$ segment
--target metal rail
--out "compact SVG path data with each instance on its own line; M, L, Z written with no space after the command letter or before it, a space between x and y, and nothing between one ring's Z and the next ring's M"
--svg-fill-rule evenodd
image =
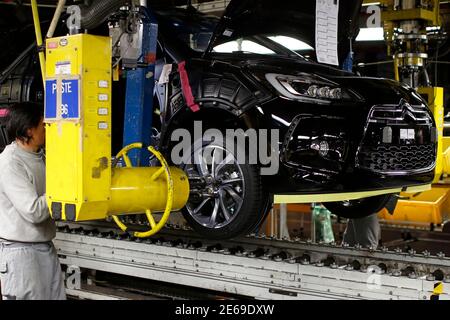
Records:
M450 260L442 255L432 256L425 253L417 254L413 252L403 253L386 250L367 250L359 248L348 248L332 245L315 244L302 241L288 241L252 236L221 244L213 242L201 241L197 237L186 236L186 231L169 232L162 238L144 240L117 233L107 228L93 228L67 225L60 227L55 242L62 263L70 266L74 265L85 269L102 271L145 279L228 293L260 299L412 299L429 300L438 281L444 283L444 289L440 299L450 299Z

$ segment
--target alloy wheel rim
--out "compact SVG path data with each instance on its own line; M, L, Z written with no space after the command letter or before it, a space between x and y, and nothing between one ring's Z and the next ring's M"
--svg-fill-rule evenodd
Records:
M220 146L212 145L207 145L193 152L194 164L185 165L184 169L189 177L201 177L205 182L205 186L201 191L202 196L196 201L189 200L186 208L190 216L198 223L204 227L211 229L217 229L225 227L235 220L243 204L245 195L245 183L242 170L237 160L231 152Z

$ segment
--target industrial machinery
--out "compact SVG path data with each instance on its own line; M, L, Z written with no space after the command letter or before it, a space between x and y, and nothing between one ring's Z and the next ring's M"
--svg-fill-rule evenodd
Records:
M426 67L430 42L438 43L439 38L443 36L440 30L440 1L436 0L404 0L394 1L389 0L381 2L382 10L381 18L384 23L384 31L385 37L388 47L388 55L392 55L394 62L394 71L396 80L403 82L418 90L419 93L426 99L435 119L438 130L439 143L438 144L438 158L436 168L436 177L435 182L439 181L442 174L443 164L443 142L444 116L443 103L444 99L443 94L443 88L432 88Z
M120 221L118 215L146 213L150 228L147 232L134 233L139 237L148 237L159 231L165 224L172 210L179 210L186 205L189 195L189 182L184 172L177 168L170 168L160 153L151 147L147 148L161 163L161 167L149 167L148 152L136 152L144 146L134 124L130 124L131 128L126 128L131 119L127 118L125 132L132 132L135 136L126 136L130 143L113 159L111 153L111 124L112 50L111 38L78 33L78 28L72 28L72 35L56 38L49 38L46 43L45 80L45 116L47 143L47 197L52 217L56 220L73 221L101 220L112 216L121 229L125 231L127 227ZM143 67L137 68L139 56L143 55L147 58L151 55L146 52L134 52L135 59L128 58L126 63L132 63L135 70L130 72L127 80L129 84L127 95L127 112L134 117L142 117L143 112L152 114L152 105L134 98L146 97L145 85L154 78L147 76L154 66L146 60L142 61ZM155 212L164 213L158 223L153 216ZM129 151L134 151L138 156L130 160ZM140 41L152 42L141 34ZM126 167L117 167L122 158ZM150 100L154 91L150 88ZM147 46L138 46L145 51ZM147 147L150 141L143 141ZM142 166L132 167L133 163Z
M341 246L336 244L313 243L309 240L297 238L290 240L270 237L260 234L223 242L208 241L177 225L170 225L155 238L145 240L118 233L107 225L84 225L65 223L60 225L55 242L62 263L66 266L68 295L83 299L131 299L127 293L141 292L141 298L158 295L158 289L153 281L168 283L162 299L195 299L202 290L209 290L214 298L223 300L241 298L292 300L300 299L329 300L345 299L350 300L428 300L432 299L445 300L450 299L449 285L450 281L450 259L441 251L421 251L393 246L367 249ZM136 284L143 283L138 289L119 281L122 276L137 278ZM101 292L106 287L120 286L120 291ZM177 294L170 293L172 287L187 286ZM88 270L96 270L96 274L90 274Z
M407 84L414 88L428 101L428 105L434 116L438 132L438 149L434 183L440 183L430 191L416 194L402 194L394 215L389 215L386 209L379 216L384 220L394 223L409 223L413 225L441 225L446 221L450 208L445 207L450 205L447 201L449 188L442 184L443 177L448 175L448 149L450 137L444 137L444 88L432 86L426 67L428 62L430 47L437 46L447 36L441 27L440 6L440 0L386 0L381 2L381 19L384 24L384 32L385 40L388 46L388 55L392 56L394 61L394 71L396 80Z
M450 262L443 252L417 252L411 248L406 250L385 247L367 249L316 243L306 239L275 239L261 234L219 243L200 237L184 226L172 225L163 230L161 238L143 239L160 231L167 221L171 210L178 210L186 204L190 190L187 176L179 169L169 167L161 155L150 146L149 122L153 113L152 102L155 79L155 60L157 27L148 9L133 7L125 14L119 13L118 22L110 28L110 37L95 36L78 32L82 29L72 25L70 36L50 38L46 41L46 62L41 51L41 62L45 69L47 141L47 194L53 218L60 221L55 243L62 262L66 267L68 294L82 298L106 298L82 288L80 273L89 270L164 282L220 292L232 296L266 299L415 299L425 300L433 298L450 299L446 286L450 279ZM114 158L111 154L111 98L112 81L117 78L119 60L127 71L127 83L124 130L124 147ZM279 203L321 201L321 195L306 196L278 195L273 200ZM112 217L122 230L128 230L119 215L134 214L125 220L138 231L131 234L119 231L108 222L96 223L90 221ZM332 200L357 199L360 195L347 193L333 196ZM145 212L150 230L138 222L135 215ZM154 154L161 166L149 166L150 153ZM416 70L404 61L399 64L407 70ZM157 222L153 213L164 211L162 218ZM405 71L410 82L417 77ZM409 190L425 191L424 185ZM402 189L391 189L394 194Z
M439 34L435 32L440 28L440 1L432 0L423 0L419 1L415 0L388 0L386 1L381 1L382 9L382 20L384 24L385 38L388 45L388 55L393 55L396 68L396 80L404 82L415 88L431 85L425 68L428 57L428 44Z
M394 194L407 190L427 190L434 174L436 141L433 119L424 102L413 90L393 82L379 79L359 79L349 74L308 61L255 32L294 35L283 19L274 21L272 26L252 27L261 24L260 16L276 9L280 16L289 10L297 12L292 21L299 21L302 12L310 17L305 24L299 22L294 33L311 42L314 37L315 1L310 0L308 6L293 4L279 8L275 1L267 0L255 7L256 1L250 1L241 6L238 1L232 1L227 12L240 32L252 34L278 54L263 56L258 64L252 64L252 58L243 53L239 67L234 66L235 54L216 55L213 47L234 38L219 36L226 27L218 20L209 19L191 8L184 10L160 9L152 2L153 13L142 3L119 0L111 2L96 0L91 5L69 7L68 27L71 36L47 39L46 86L46 121L48 125L48 193L52 216L73 221L99 220L122 211L132 213L163 209L140 192L130 197L118 197L115 193L134 188L122 185L118 188L114 179L121 172L137 171L111 168L111 79L117 79L118 68L126 81L123 141L124 148L135 143L150 145L154 99L159 102L162 133L158 149L168 154L176 149L172 140L177 128L191 129L198 121L223 133L229 129L248 129L263 133L272 130L283 150L271 150L271 168L264 167L264 158L255 164L226 160L220 165L205 163L212 169L185 163L175 163L189 172L189 179L198 181L183 211L186 220L199 233L211 238L232 238L256 229L264 219L266 207L283 195L286 202L316 201L325 203L336 214L346 217L367 216L385 205ZM380 135L381 123L390 124L390 120L372 110L374 105L391 112L399 113L408 107L416 120L401 119L387 129L392 131L391 138ZM200 144L190 141L191 156L207 163L205 154L211 150L233 154L233 148L224 148L206 140ZM125 156L125 164L148 166L149 153L130 150L130 162ZM105 21L107 14L110 39L87 34ZM345 48L347 33L356 28L356 22L339 31L339 51ZM342 3L341 10L353 8L349 15L356 20L361 0ZM183 208L189 193L174 191L181 199L174 209ZM415 150L423 155L415 161L406 160L404 155ZM240 24L244 11L253 24ZM266 178L259 166L274 170ZM379 86L381 95L373 94L372 86ZM387 145L380 149L378 144L383 138ZM294 89L304 78L308 80L301 87ZM123 202L133 203L134 207L122 207ZM55 155L64 152L64 162ZM335 17L343 22L347 14ZM313 108L315 104L334 108ZM125 228L118 218L114 218L120 227ZM160 54L156 62L158 39ZM315 136L320 127L320 139ZM355 170L345 170L349 165ZM406 137L399 135L409 131Z

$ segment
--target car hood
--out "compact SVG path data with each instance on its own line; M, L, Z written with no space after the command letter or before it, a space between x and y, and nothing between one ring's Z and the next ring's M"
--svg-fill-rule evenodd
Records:
M315 32L316 0L287 1L273 0L231 0L220 21L211 40L207 53L211 51L215 46L228 41L242 37L263 34L283 35L297 37L315 48ZM355 38L359 31L359 16L362 3L362 0L341 0L339 6L338 39L340 62L348 52L349 41L349 37Z
M369 108L376 104L391 104L395 105L404 100L413 105L427 104L413 89L399 82L393 80L381 78L360 77L353 74L331 66L297 59L277 56L272 57L268 56L263 58L257 57L244 59L246 54L239 56L239 54L233 56L216 54L214 58L246 69L261 82L266 83L266 75L272 73L286 75L298 76L302 77L304 73L316 75L334 82L347 89L351 89L363 98L364 104ZM268 88L273 87L268 82L267 84Z

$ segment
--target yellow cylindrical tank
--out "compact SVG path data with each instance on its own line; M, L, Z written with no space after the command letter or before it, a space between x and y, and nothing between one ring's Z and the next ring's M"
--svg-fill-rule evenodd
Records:
M161 174L156 180L152 179L153 175L159 171L160 167L134 167L132 168L113 168L112 172L111 189L111 199L109 203L108 214L112 215L142 213L149 209L153 212L163 212L167 203L167 181L165 175ZM188 178L184 172L177 168L171 167L170 170L173 181L174 197L172 211L176 211L182 209L188 201L190 190Z

